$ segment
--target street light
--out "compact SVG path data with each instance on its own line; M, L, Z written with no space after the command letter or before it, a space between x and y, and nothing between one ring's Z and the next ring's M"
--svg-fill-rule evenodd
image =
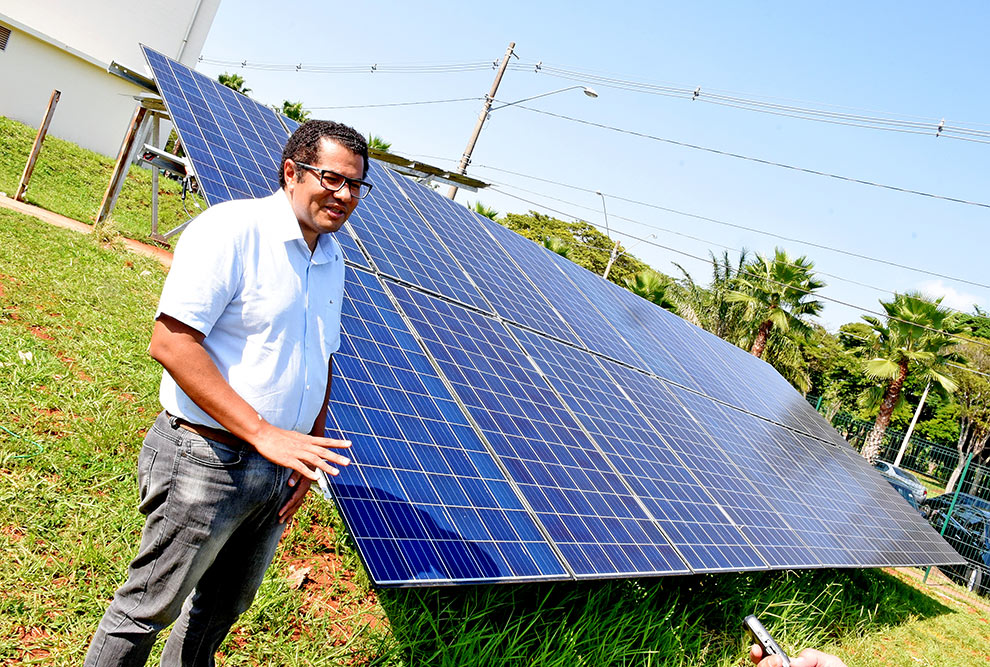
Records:
M646 237L638 240L629 246L621 253L617 252L619 242L617 241L613 249L613 252L608 264L603 274L603 278L607 279L608 274L613 263L620 255L628 253L633 248L639 244L650 240L656 238L656 234L651 234Z
M473 132L469 140L456 172L465 175L467 167L470 162L472 153L484 124L491 112L503 108L524 102L575 89L582 89L585 95L591 98L598 98L598 93L591 88L581 85L575 85L555 90L503 104L493 108L494 94L499 78L498 76L492 90L485 98L484 104ZM446 195L449 199L454 199L458 190L457 186L451 185Z
M618 255L619 241L616 241L610 254L609 260L603 273L603 278L606 279L614 262ZM610 232L607 214L606 203L604 194L599 190L594 193L598 195L602 198L603 215L606 228L606 236L610 238Z
M499 106L490 109L489 112L501 109L509 106L559 93L580 88L586 96L594 99L598 97L598 93L594 90L588 87L580 85L575 85L551 91L530 97L503 104Z
M618 251L620 241L616 241L611 251L609 260L603 273L603 278L607 279L608 275L613 264L620 254ZM605 195L599 190L594 192L601 197L602 201L603 214L606 230L606 234L610 239L610 231L606 206ZM656 234L651 234L644 239L638 241L625 250L626 252L636 245L651 238L656 238Z

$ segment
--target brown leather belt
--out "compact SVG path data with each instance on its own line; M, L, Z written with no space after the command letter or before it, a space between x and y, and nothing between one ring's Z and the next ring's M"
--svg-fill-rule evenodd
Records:
M166 412L166 414L177 426L186 430L197 434L207 439L215 441L228 446L236 448L251 449L250 444L246 441L225 430L210 427L203 425L192 423Z

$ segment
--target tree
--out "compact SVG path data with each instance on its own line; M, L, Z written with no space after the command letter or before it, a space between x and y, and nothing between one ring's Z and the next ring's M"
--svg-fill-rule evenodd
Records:
M566 222L531 210L527 215L509 213L498 220L500 224L538 243L543 243L546 238L557 237L572 247L570 259L579 265L601 276L608 262L614 243L607 236L585 221ZM624 279L639 271L649 268L646 264L627 253L622 252L616 260L609 275L609 280L624 287Z
M287 117L298 122L303 123L307 121L310 116L310 112L305 110L301 101L295 102L284 100L281 106L281 113Z
M771 330L776 328L783 332L793 331L806 337L812 330L805 318L818 314L823 306L822 302L812 298L815 292L826 284L817 279L812 271L813 263L804 256L791 260L783 249L776 247L773 259L758 254L755 260L745 265L744 269L737 274L736 288L727 295L727 301L742 303L745 308L745 317L752 322L759 322L750 350L753 355L759 358L763 355Z
M223 85L237 92L247 95L252 90L245 87L245 80L241 75L234 73L233 74L225 72L218 75L218 81Z
M391 142L387 142L380 136L372 134L369 134L368 139L368 148L371 150L376 150L385 153L389 153L392 145Z
M707 288L698 284L682 265L674 264L680 271L683 277L679 282L682 297L679 312L682 317L723 339L737 345L743 325L743 307L737 303L730 303L726 296L734 289L737 274L743 269L748 257L747 251L743 248L737 263L733 264L726 250L720 258L711 253L712 279Z
M960 431L956 445L958 460L946 486L946 492L951 491L955 485L961 472L968 454L978 457L983 454L990 439L990 380L986 376L971 372L965 369L953 369L953 378L957 386L955 394ZM990 374L990 350L977 338L972 342L961 343L960 349L972 369L984 374Z
M572 251L572 246L558 237L548 237L543 240L543 246L549 250L567 259L571 259Z
M624 280L626 287L631 291L645 299L671 312L678 313L678 300L676 294L676 286L668 277L661 274L652 269L647 269L636 273Z
M469 204L469 207L477 213L494 221L498 217L499 213L498 211L491 207L486 206L479 201L476 201L473 205Z
M862 456L872 463L878 457L884 434L895 409L902 398L902 389L912 364L915 372L941 390L950 393L956 389L957 384L946 372L949 362L964 360L957 352L958 342L952 335L962 331L957 313L941 306L941 299L931 300L916 292L895 295L891 302L880 302L886 313L886 323L870 315L862 318L870 325L872 336L863 343L865 374L872 379L885 381L887 385L875 386L863 396L863 405L878 410L877 418L861 451Z

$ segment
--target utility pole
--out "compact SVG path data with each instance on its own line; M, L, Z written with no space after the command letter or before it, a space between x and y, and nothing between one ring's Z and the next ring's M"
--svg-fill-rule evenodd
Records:
M458 174L465 174L471 159L472 153L495 97L496 93L513 52L515 43L510 42L496 73L491 89L486 97L476 125L463 154L457 170ZM453 200L459 187L451 185L446 196Z

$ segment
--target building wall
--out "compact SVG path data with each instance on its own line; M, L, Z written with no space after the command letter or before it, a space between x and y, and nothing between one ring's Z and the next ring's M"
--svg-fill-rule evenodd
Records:
M137 87L104 71L95 65L65 53L59 49L17 30L12 30L6 51L0 51L0 90L11 92L0 97L0 114L36 128L41 124L52 90L59 89L61 96L48 133L106 155L115 156L135 108L134 95L140 91Z
M192 66L198 58L221 0L56 0L0 0L0 15L39 32L103 64L114 61L141 72L146 69L138 43L143 43L168 56ZM183 42L188 30L188 42Z
M0 52L0 114L37 128L41 122L52 90L57 88L62 94L48 133L106 155L115 157L136 105L133 96L145 92L142 88L107 73L106 68L113 61L139 72L149 72L138 44L142 43L193 66L200 53L220 0L142 0L138 2L119 0L47 0L43 1L0 0L0 24L12 30L5 50Z

